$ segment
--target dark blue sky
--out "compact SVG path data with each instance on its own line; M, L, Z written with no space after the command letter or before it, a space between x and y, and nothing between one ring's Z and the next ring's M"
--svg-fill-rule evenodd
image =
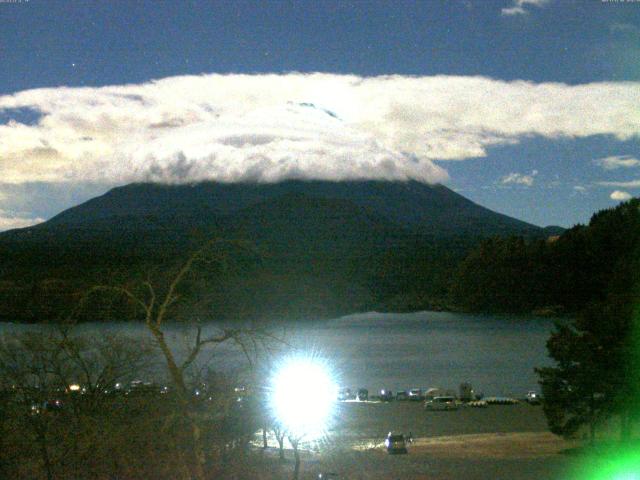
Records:
M500 15L501 9L512 3L508 0L355 2L311 1L289 2L205 1L99 2L59 0L30 0L24 3L2 5L0 43L3 71L0 88L3 93L45 86L72 85L104 85L142 81L185 73L317 71L366 75L396 74L419 75L453 74L490 76L494 78L581 83L602 80L638 80L640 71L638 31L616 29L615 25L634 25L640 28L640 5L629 3L604 3L599 0L557 0L542 8L529 7L531 13L514 17Z
M210 73L325 72L374 76L388 74L424 76L440 75L482 76L495 79L576 84L604 81L640 81L640 3L616 3L597 0L551 0L541 5L523 4L524 14L504 15L501 10L516 5L516 0L406 1L301 1L297 2L197 1L90 1L25 0L15 3L0 3L0 96L38 87L132 84L177 75ZM533 136L516 144L491 147L486 158L437 163L449 172L448 185L486 206L534 223L569 225L587 220L593 211L616 204L610 197L614 188L599 187L599 181L629 182L640 178L640 169L632 166L606 170L593 161L608 157L640 158L639 136L622 142L608 135L560 140ZM0 211L45 218L68 206L68 195L39 208L31 202L5 199ZM13 120L27 124L38 119L25 111L0 111L0 124ZM534 178L532 184L501 181L513 173ZM43 199L57 189L43 184ZM107 187L99 186L94 189L80 189L88 196ZM14 185L6 190L18 197L20 189ZM638 189L623 188L629 195L638 195ZM35 194L33 185L23 191Z

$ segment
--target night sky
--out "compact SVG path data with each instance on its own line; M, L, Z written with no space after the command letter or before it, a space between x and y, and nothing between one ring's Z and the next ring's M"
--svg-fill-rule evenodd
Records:
M482 0L400 2L307 2L185 1L159 2L0 0L0 230L33 224L117 185L140 180L184 182L212 179L227 181L275 181L282 178L383 178L441 182L482 205L538 225L587 223L591 214L640 193L640 1Z

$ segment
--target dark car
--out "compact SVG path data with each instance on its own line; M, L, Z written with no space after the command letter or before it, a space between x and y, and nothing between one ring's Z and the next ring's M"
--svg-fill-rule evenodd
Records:
M394 398L393 392L390 390L382 389L379 396L380 400L388 402L393 400Z
M396 400L399 401L404 401L408 400L408 395L406 391L398 391L396 394Z
M403 434L395 434L390 432L384 442L386 449L389 454L404 454L408 453L406 446L407 442Z
M63 403L61 400L57 399L52 399L54 400L48 400L43 403L43 406L46 411L50 411L52 412L57 411L61 411L63 408Z
M30 409L30 413L33 415L38 415L49 412L57 412L63 410L63 402L57 399L40 402L32 402Z
M362 401L367 401L369 398L369 393L367 389L362 388L358 390L357 395L357 400Z
M349 388L343 388L339 390L338 395L338 401L343 401L350 400L354 398L354 396Z

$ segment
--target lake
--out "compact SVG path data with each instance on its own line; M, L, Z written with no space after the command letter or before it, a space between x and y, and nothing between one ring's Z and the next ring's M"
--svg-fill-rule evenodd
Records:
M288 342L302 352L312 352L325 358L337 372L340 385L354 389L364 387L373 393L384 387L393 391L416 388L439 387L457 389L461 382L470 382L476 391L489 396L497 395L522 396L529 390L539 390L533 367L549 365L545 344L553 325L553 320L532 317L475 315L442 312L419 312L404 314L363 313L334 319L300 324L287 324L286 335ZM125 333L134 337L145 338L149 337L142 324L120 323L79 325L78 330L87 333ZM216 362L227 368L237 367L243 361L242 356L236 349L218 347L215 353ZM185 344L184 327L173 325L167 328L167 337L176 348ZM0 323L0 332L8 333L43 327ZM213 351L203 351L203 359L210 359ZM205 325L205 330L214 330L213 325Z
M420 312L408 314L386 314L370 313L349 316L301 329L294 337L298 344L316 348L334 361L340 370L343 384L350 387L364 387L373 392L385 387L394 391L398 389L436 387L458 389L459 384L464 381L471 383L476 391L491 395L509 395L522 396L529 390L538 390L537 377L532 368L550 364L545 344L554 323L548 319L497 316L481 316L440 312Z

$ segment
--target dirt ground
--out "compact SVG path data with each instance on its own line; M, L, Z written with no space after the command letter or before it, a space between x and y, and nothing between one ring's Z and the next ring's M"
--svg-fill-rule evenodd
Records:
M336 472L339 479L363 480L383 479L387 480L466 479L514 479L561 480L574 459L561 452L576 446L577 442L564 441L548 432L541 408L524 404L505 406L491 406L482 409L462 408L456 411L436 412L425 412L420 403L393 402L386 404L340 404L336 424L316 451L303 454L303 479L316 479L319 472ZM410 444L406 455L388 455L384 449L383 440L389 431L413 435L414 441Z
M335 421L329 434L338 438L379 438L383 440L389 431L407 434L411 432L414 437L427 437L487 433L542 432L548 431L545 417L540 406L533 406L523 403L512 405L491 405L485 408L462 407L455 411L425 411L421 402L394 402L385 403L364 403L350 402L338 404Z

